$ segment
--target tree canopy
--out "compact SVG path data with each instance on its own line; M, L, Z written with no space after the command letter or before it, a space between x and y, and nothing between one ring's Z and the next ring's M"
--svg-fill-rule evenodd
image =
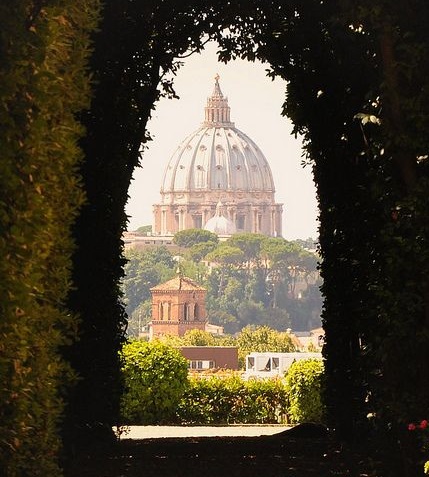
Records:
M289 328L299 331L320 327L321 298L319 290L320 280L316 267L317 256L305 250L297 244L283 239L257 236L259 251L250 264L245 260L243 251L236 247L232 247L229 240L218 244L207 242L193 245L184 252L176 252L175 260L170 252L164 247L141 250L130 250L125 254L127 261L123 283L124 298L129 319L128 334L137 337L151 318L151 299L150 288L174 277L178 266L183 274L198 281L207 289L207 309L210 322L223 326L226 333L235 333L247 325L269 325L275 329L284 331ZM241 248L252 248L254 241L250 233L239 236ZM265 252L265 242L279 244L273 252ZM191 253L197 246L199 253ZM246 237L250 237L249 245L246 244ZM198 248L209 244L209 248ZM204 257L202 252L210 250Z
M181 247L190 248L195 245L204 244L210 243L217 244L219 240L217 235L209 231L202 229L186 229L188 230L183 230L176 233L173 238L173 242Z
M136 230L136 232L140 234L145 235L152 232L152 226L150 225L145 225L138 227Z

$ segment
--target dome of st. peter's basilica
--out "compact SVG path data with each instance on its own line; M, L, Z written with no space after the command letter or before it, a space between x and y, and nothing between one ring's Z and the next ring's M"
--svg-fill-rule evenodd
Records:
M228 100L221 91L217 74L213 93L207 100L205 111L205 120L199 128L185 139L178 147L169 161L165 170L161 190L161 203L154 205L154 234L165 235L192 228L206 228L222 235L220 228L226 233L239 232L249 232L260 233L270 236L280 236L282 229L282 204L276 204L274 196L275 190L271 169L263 153L254 142L231 122ZM218 224L213 231L214 223Z

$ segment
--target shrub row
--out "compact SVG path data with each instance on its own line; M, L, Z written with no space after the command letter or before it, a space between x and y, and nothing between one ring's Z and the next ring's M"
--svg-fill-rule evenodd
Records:
M275 423L324 422L324 408L321 397L323 370L323 365L320 361L310 359L294 363L284 378L257 380L253 379L246 381L236 374L225 376L194 376L189 379L189 388L184 394L177 410L177 417L182 424L260 424Z
M0 142L1 146L0 169L0 421L0 473L2 477L57 477L61 474L58 459L61 444L59 427L64 407L63 399L73 374L60 352L74 339L77 320L65 307L71 280L71 255L74 245L69 231L84 199L76 169L83 156L76 143L85 132L74 116L89 105L90 81L86 68L90 44L89 34L97 25L98 0L65 0L45 1L15 0L0 2L1 33L0 46Z
M177 350L162 343L134 341L124 346L122 353L125 391L122 401L122 411L123 423L137 425L178 423L188 425L251 424L314 422L324 422L324 408L321 398L323 371L323 362L316 360L305 360L294 363L289 370L285 378L257 380L245 380L239 375L233 372L213 375L199 374L188 377L186 361Z
M283 381L279 379L263 380L253 380L245 381L239 376L235 374L227 376L199 376L191 377L189 387L183 396L177 410L177 417L180 423L198 425L246 423L273 423L284 422L286 413L287 393Z

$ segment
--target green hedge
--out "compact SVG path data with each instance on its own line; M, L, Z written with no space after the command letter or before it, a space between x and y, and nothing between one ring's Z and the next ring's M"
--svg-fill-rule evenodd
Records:
M288 391L288 415L291 423L310 422L324 422L325 411L321 396L323 372L324 370L323 363L319 360L311 359L294 362L285 377L285 384Z
M98 0L78 0L71 2L64 0L37 2L26 0L0 1L0 16L2 24L0 35L0 232L0 475L10 477L58 477L61 473L57 462L61 443L58 426L64 407L62 400L65 386L70 384L72 372L60 355L59 349L68 345L75 335L76 318L66 310L64 305L70 285L70 257L73 245L70 235L71 225L83 200L79 177L76 170L82 154L76 144L83 132L74 115L89 104L89 79L85 69L89 47L89 31L95 27Z
M122 423L133 425L162 424L207 425L232 424L263 424L311 422L323 422L325 412L321 397L321 382L323 374L323 362L312 359L300 361L293 364L285 378L259 379L244 380L237 372L225 372L213 374L204 373L188 375L188 361L174 348L161 342L144 342L135 340L125 345L121 354L124 364L122 371L125 384L125 392L122 398Z
M256 380L244 381L240 376L232 375L222 377L216 376L203 376L194 376L190 378L190 386L184 395L177 410L177 419L184 424L202 424L267 423L278 423L284 421L286 410L287 394L283 382L279 380Z
M165 424L174 420L175 411L188 384L188 367L187 360L181 355L179 351L165 344L156 341L152 342L132 341L124 346L121 354L124 364L122 370L124 379L125 391L122 397L121 406L121 413L126 423L146 425L153 424Z

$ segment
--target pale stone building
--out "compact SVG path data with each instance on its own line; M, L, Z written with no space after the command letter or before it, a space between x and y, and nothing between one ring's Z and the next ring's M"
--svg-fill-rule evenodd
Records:
M275 203L275 188L271 170L267 160L262 152L254 142L231 122L228 100L221 91L217 74L213 94L208 98L205 110L205 119L200 128L187 137L177 148L166 167L161 188L161 202L154 205L154 215L153 234L164 236L192 228L206 228L223 236L236 232L246 232L259 233L271 236L282 236L282 204Z

